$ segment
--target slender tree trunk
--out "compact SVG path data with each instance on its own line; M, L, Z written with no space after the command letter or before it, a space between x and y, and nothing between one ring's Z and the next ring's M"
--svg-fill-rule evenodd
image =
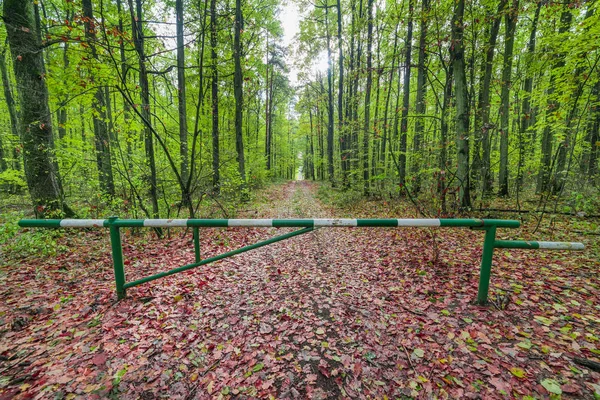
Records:
M154 145L151 126L150 102L148 76L145 61L144 36L142 23L143 19L141 0L136 0L136 8L133 7L133 0L128 0L131 17L133 39L138 57L139 78L141 93L141 115L144 121L144 137L146 157L150 171L149 180L150 187L149 193L152 206L152 218L159 218L159 211L157 189L157 176L154 149ZM159 236L162 230L158 230Z
M216 0L210 0L210 8L211 54L212 83L211 84L212 95L211 99L212 111L212 154L213 184L213 192L217 194L220 192L219 151L219 112L218 89L218 76L217 53L217 21Z
M365 92L365 101L363 143L363 192L365 196L369 196L370 191L369 151L370 133L370 109L372 78L372 52L373 30L373 0L368 0L367 11L367 67L367 78Z
M336 6L337 10L337 28L338 50L338 66L339 70L338 87L338 132L340 144L341 163L343 178L343 187L347 189L349 182L348 180L349 166L347 151L347 145L346 130L344 124L343 102L344 84L344 58L343 51L342 28L342 19L341 0L337 0Z
M593 96L595 97L596 105L591 108L591 121L589 125L588 142L590 146L590 150L588 158L587 172L587 176L590 181L594 180L598 172L598 153L600 146L600 78L592 89Z
M412 51L413 17L414 4L413 0L409 0L409 11L406 43L405 64L403 76L403 93L402 114L400 130L400 144L399 167L399 183L403 188L406 184L407 135L408 127L408 113L410 97L410 83Z
M329 7L325 5L325 14L326 38L328 62L327 74L328 86L328 110L327 143L327 159L329 180L333 186L335 186L334 163L334 109L332 72L332 55L330 43L329 22L329 18L328 13Z
M3 15L12 56L17 89L21 107L21 121L19 125L23 147L25 174L35 213L37 217L42 218L46 215L46 211L55 210L61 210L68 215L74 214L64 202L59 172L54 161L54 145L51 121L51 116L48 104L48 91L44 75L45 67L40 45L36 32L33 11L33 2L22 0L4 0L3 7Z
M124 119L124 123L127 130L125 137L126 137L127 149L127 166L125 166L129 172L133 170L133 150L132 145L133 133L129 127L131 118L131 111L129 102L125 99L125 95L123 95ZM126 60L125 51L124 40L119 40L120 64L120 73L123 86L127 83L127 75L129 67ZM122 13L122 0L117 0L117 8L119 17L118 22L119 31L122 35L124 33Z
M459 207L462 209L468 209L471 205L469 189L469 143L468 139L469 131L469 106L467 96L467 88L465 68L463 35L464 27L463 23L465 0L458 0L455 4L453 21L452 22L452 45L451 49L453 64L455 85L456 107L456 129L457 151L457 176L459 187Z
M450 63L446 70L446 76L441 114L440 135L440 150L439 163L440 173L438 179L438 191L440 194L441 200L441 210L444 214L446 211L446 197L447 187L446 183L448 174L447 171L448 166L447 157L448 133L448 114L452 93L453 69L452 63Z
M182 191L182 205L189 207L191 200L188 184L189 178L188 155L188 134L187 113L186 90L185 63L184 21L183 4L183 0L176 0L175 4L176 12L177 59L178 108L179 126L179 138L180 144L179 148L180 158L180 176L183 184Z
M519 158L522 159L533 154L533 144L534 142L532 137L527 137L528 131L533 124L533 111L531 105L531 95L533 91L533 73L526 67L527 70L523 88L524 93L523 98L520 126L520 131L522 146L520 149L522 156ZM535 55L537 26L543 1L538 1L530 33L527 49L527 54L526 59L527 65L534 60ZM522 173L518 178L518 185L522 185ZM521 164L519 170L521 170L523 166Z
M395 65L397 57L398 31L398 25L396 25L394 37L394 41L389 79L387 87L387 92L384 113L384 118L383 135L381 144L380 157L381 168L380 173L384 173L387 169L386 160L387 160L386 153L386 148L390 125L388 118L389 112L389 107L392 90L392 87L394 79ZM396 116L393 121L397 121ZM396 109L398 104L396 100ZM399 99L397 95L395 99Z
M552 126L560 110L560 103L554 94L556 87L556 79L558 72L565 64L564 53L558 52L555 56L556 61L551 71L550 83L547 92L546 125L543 131L542 138L542 143L541 162L537 188L539 192L547 192L550 188L550 179L552 167L552 144L555 131ZM567 5L565 5L561 17L559 32L559 40L561 40L570 27L572 15Z
M243 29L242 21L243 21L241 0L236 0L234 32L234 62L235 66L234 77L235 116L236 145L238 169L242 182L242 189L245 190L246 182L245 162L244 153L244 145L242 132L243 110L243 82L241 62L241 51L240 36Z
M114 182L112 170L112 160L110 146L110 135L107 124L106 107L107 109L103 86L98 86L95 91L94 96L94 101L92 102L93 112L94 139L96 151L96 158L99 176L100 188L102 192L110 196L114 196L115 192ZM91 51L92 57L99 63L99 59L96 48L96 36L97 28L93 13L92 4L91 0L82 0L84 19L85 36ZM94 80L93 74L90 79Z
M66 136L67 114L67 108L66 103L67 99L67 95L61 94L59 97L59 108L57 113L58 125L58 135L61 140ZM63 56L63 66L65 73L68 69L69 65L68 48L69 50L69 43L68 41L64 43ZM68 82L68 78L63 78L63 83L66 89ZM67 10L66 19L70 20L71 18L69 10Z
M422 161L421 154L421 150L423 138L424 124L423 116L426 112L426 93L427 89L426 76L427 71L425 65L427 61L426 45L429 7L429 0L422 0L419 44L418 67L417 83L416 106L416 110L417 118L415 122L415 132L413 142L413 150L412 175L414 180L413 187L413 191L417 194L420 190L421 184L420 165Z
M514 42L518 13L519 0L513 0L512 4L505 15L505 40L504 59L502 77L501 100L500 159L499 192L499 196L509 196L508 171L508 155L510 123L509 117L510 109L510 92L512 72L512 65Z
M3 86L3 90L5 101L9 114L11 129L11 133L17 138L19 138L19 134L18 115L10 84L10 82L6 65L5 52L4 48L0 54L0 70L2 81Z
M475 130L481 137L481 143L482 151L481 164L482 189L483 193L487 193L491 192L493 184L493 178L491 172L491 147L490 134L492 130L492 126L490 123L490 91L494 56L498 33L501 21L502 13L506 6L508 0L500 0L497 11L492 18L489 30L489 39L486 48L486 54L485 61L482 66L482 73L481 84L478 99L478 106L475 118Z

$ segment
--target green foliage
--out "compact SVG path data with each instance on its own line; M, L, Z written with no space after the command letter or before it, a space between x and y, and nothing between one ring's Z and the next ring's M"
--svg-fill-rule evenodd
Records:
M8 169L0 173L0 189L5 188L13 192L19 192L27 187L25 180L24 172L20 170Z
M41 257L52 257L67 250L66 246L59 244L59 240L64 234L62 231L53 229L38 229L24 230L17 225L17 221L24 217L21 213L11 213L3 215L0 225L0 254L4 254L7 259L0 258L0 264L8 260L24 258L32 256Z
M363 194L359 190L353 189L349 189L345 191L337 188L333 188L327 184L320 185L318 190L317 195L320 200L326 204L331 204L337 207L342 208L346 208L356 203L362 199Z

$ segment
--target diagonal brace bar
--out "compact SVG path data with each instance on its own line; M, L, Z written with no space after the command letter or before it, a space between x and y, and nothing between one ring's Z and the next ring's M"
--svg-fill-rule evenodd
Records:
M190 264L167 271L133 281L123 285L125 289L133 287L148 282L171 275L204 265L226 258L248 251L299 235L313 231L313 226L295 231L279 236L254 244L231 251Z

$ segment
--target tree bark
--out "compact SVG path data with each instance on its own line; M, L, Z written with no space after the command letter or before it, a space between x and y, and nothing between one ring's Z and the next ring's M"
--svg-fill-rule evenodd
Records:
M508 155L510 123L509 117L510 109L510 92L512 72L512 64L514 41L518 14L519 0L513 0L512 4L505 14L505 40L504 59L502 77L501 100L501 116L500 139L500 162L499 185L499 196L509 196L508 171Z
M347 188L349 183L348 178L349 170L349 166L347 150L347 142L343 109L344 73L344 60L343 51L342 28L342 19L341 0L337 0L336 6L337 8L337 28L338 50L338 65L339 69L338 88L338 133L340 144L341 165L342 167L343 182L342 187Z
M469 108L467 94L467 88L465 67L463 34L464 28L463 23L465 0L458 0L455 5L452 26L452 42L451 51L453 62L455 84L456 106L456 129L457 151L457 162L458 164L457 173L459 196L459 208L466 209L470 208L471 204L469 188L469 142L468 138L469 132Z
M212 113L212 158L213 180L213 191L216 195L220 192L219 155L219 113L218 90L218 76L217 53L217 23L216 0L211 0L210 5L210 26L211 36L210 40L211 44L211 61L212 76L211 91L212 95L211 99Z
M327 153L328 175L329 180L335 188L334 161L334 108L332 74L332 55L330 43L329 22L329 18L328 13L329 7L325 5L325 16L326 38L328 62L327 74L328 86L328 114L327 137Z
M493 180L491 172L491 148L490 133L492 129L490 122L490 91L492 74L493 62L498 33L502 17L502 13L506 6L508 0L500 0L497 11L492 19L489 31L489 39L486 48L486 55L484 64L482 66L482 73L481 84L478 99L478 106L475 121L475 131L481 135L481 145L482 149L481 166L482 189L483 193L487 193L491 192L493 184Z
M21 106L21 120L19 125L23 150L25 174L35 213L38 218L43 218L48 211L59 210L70 216L74 215L72 211L64 202L59 172L54 161L54 145L51 121L51 116L48 104L48 91L46 83L44 62L39 42L36 33L33 11L33 2L24 0L4 0L3 7L3 15L12 56L18 95Z
M399 183L402 188L406 185L407 145L408 117L408 111L410 104L410 85L412 45L413 25L413 13L414 5L413 0L409 0L408 6L409 10L406 44L405 61L403 80L403 97L400 130L400 143L399 166Z
M178 107L180 154L180 176L183 184L182 191L182 204L189 207L191 200L188 183L189 179L188 152L188 134L187 113L186 90L185 65L184 19L183 8L183 0L176 0L175 4L176 12L177 60Z
M521 155L519 160L523 160L527 155L533 155L533 145L534 142L533 137L527 137L529 129L533 124L534 117L531 105L531 95L533 91L533 74L528 71L524 83L523 89L524 93L523 97L520 128L521 142L524 145L520 149ZM535 56L537 28L541 9L543 1L538 1L535 13L533 20L528 43L526 61L531 62ZM522 174L518 178L518 184L521 185L522 181ZM519 170L521 170L523 166L521 164ZM536 133L532 132L532 136Z
M114 196L115 192L114 182L112 170L112 160L110 146L110 135L107 124L106 108L106 101L103 86L93 81L97 87L94 94L94 101L92 102L93 112L94 141L96 150L96 156L99 178L100 188L103 193L110 196ZM92 57L97 63L100 62L96 48L96 27L91 0L82 0L85 36L91 51ZM95 76L91 75L92 82Z
M425 65L427 60L426 45L428 22L429 4L429 0L422 0L419 46L417 83L416 105L416 110L417 118L415 122L415 132L413 142L413 158L411 174L414 180L413 187L413 192L419 193L421 185L420 170L421 156L421 149L423 138L424 122L422 117L426 112L426 90L427 92L426 75L427 71Z
M242 132L243 110L243 82L241 62L241 50L240 37L243 27L242 23L243 19L242 12L241 0L236 0L234 32L234 62L235 66L234 77L235 116L236 148L237 153L238 169L242 182L242 189L244 192L246 185L246 179L243 136Z
M565 66L564 54L560 52L554 56L556 61L552 67L549 86L547 93L546 124L543 130L541 148L541 163L538 178L537 192L547 192L550 188L550 180L552 165L552 144L555 131L552 126L560 108L560 103L554 94L556 90L556 78L559 70ZM560 17L559 40L567 32L570 27L572 14L566 5Z
M372 52L373 30L373 0L368 0L367 9L367 59L366 63L367 73L367 78L365 92L365 100L363 142L363 195L368 196L370 192L370 181L369 159L370 125L370 104L372 80Z
M139 79L141 92L141 114L144 126L144 136L146 159L150 170L149 181L149 191L152 208L152 218L159 218L159 211L157 191L157 176L155 158L154 145L152 133L148 76L145 61L144 36L142 23L143 19L141 0L135 0L136 4L135 9L133 5L133 0L128 0L131 18L133 39L135 48L138 56ZM162 231L157 229L159 236Z

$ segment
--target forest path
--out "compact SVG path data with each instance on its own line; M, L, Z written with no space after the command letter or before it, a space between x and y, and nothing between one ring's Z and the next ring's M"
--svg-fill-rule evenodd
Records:
M506 292L510 301L505 309L474 306L483 234L465 229L373 228L324 228L127 290L127 299L116 302L108 234L99 230L67 231L56 241L69 250L54 257L36 257L0 268L0 398L106 398L133 399L292 398L463 398L548 397L548 390L563 390L563 398L592 398L600 375L573 363L576 356L592 359L600 352L598 335L600 292L597 255L589 252L564 256L548 253L498 251L494 257L491 300ZM407 211L396 211L376 202L359 201L351 212L321 203L316 195L319 184L302 181L269 186L258 201L238 216L249 218L333 218L414 217ZM130 281L192 262L194 255L189 231L173 229L162 240L123 229L126 278ZM294 230L287 228L201 229L202 257L209 257Z

